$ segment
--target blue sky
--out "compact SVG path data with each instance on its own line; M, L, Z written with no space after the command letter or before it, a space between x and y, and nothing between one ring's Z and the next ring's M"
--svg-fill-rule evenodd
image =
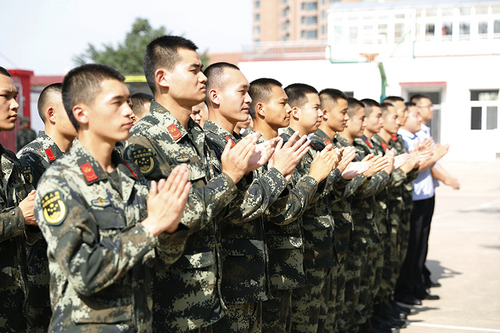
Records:
M92 43L99 48L103 43L115 43L122 41L137 17L147 18L154 29L162 25L175 34L182 34L196 43L202 51L217 52L240 51L242 45L251 44L252 20L251 0L215 0L211 1L195 0L180 1L164 0L119 0L0 0L0 30L3 34L0 38L0 65L10 69L14 68L32 70L38 75L62 75L75 66L71 58L81 53L87 48L88 43Z

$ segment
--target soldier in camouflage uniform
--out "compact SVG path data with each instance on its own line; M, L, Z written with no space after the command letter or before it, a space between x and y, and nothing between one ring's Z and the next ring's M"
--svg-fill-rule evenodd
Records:
M222 270L221 279L221 295L226 307L225 316L214 325L214 330L218 332L262 332L262 302L267 300L267 278L266 274L267 252L264 240L264 228L262 215L270 206L274 210L284 206L278 202L276 206L272 206L277 200L286 202L286 196L279 198L286 185L283 163L287 161L288 156L281 155L281 160L275 156L273 168L266 172L261 168L254 171L255 180L248 190L239 210L228 216L224 217L218 226L218 232ZM209 145L219 160L227 144L235 144L242 139L235 131L237 122L243 121L248 117L251 98L248 94L249 83L237 67L227 63L216 63L209 66L204 72L207 77L207 102L210 118L204 122L204 127ZM220 164L216 167L217 173L223 172ZM273 144L274 140L262 144L262 146ZM289 172L293 172L294 164Z
M351 213L351 196L363 184L366 179L365 175L353 176L349 183L345 180L339 182L334 190L331 194L331 209L335 224L335 240L334 245L338 262L337 277L332 276L329 306L325 328L325 332L335 332L336 328L344 325L342 316L345 298L346 267L347 263L346 261L353 224ZM347 96L342 92L336 89L332 89L328 88L321 91L319 95L323 114L323 119L319 130L311 136L311 145L318 151L324 149L328 144L332 143L339 149L350 146L350 144L345 145L343 140L341 143L336 136L336 132L340 132L344 130L348 119L347 110ZM355 153L353 152L351 160L355 158ZM348 156L343 156L343 159Z
M287 190L288 194L285 208L281 214L277 214L278 209L269 208L265 215L265 238L269 256L268 272L271 297L263 303L263 332L287 333L291 331L292 292L297 288L305 284L305 276L303 262L303 242L300 217L309 204L314 198L318 184L327 177L326 166L322 166L324 159L318 159L311 164L309 175L301 178L293 184L293 178L288 184ZM290 124L290 115L291 109L288 103L288 98L280 83L273 79L263 78L252 81L249 93L252 98L252 102L250 110L254 121L254 129L259 131L262 135L257 142L261 142L278 137L278 129L286 127ZM295 141L296 132L287 143L283 145L282 152L279 148L274 154L284 153L288 159L299 161L308 150L307 143L300 148L306 147L300 155L293 152L302 140Z
M127 139L132 123L130 116L132 112L128 104L129 92L124 83L124 77L116 70L108 66L91 64L75 68L66 75L63 84L63 99L69 118L77 130L78 137L67 154L52 164L39 181L35 205L36 216L48 245L48 253L51 276L51 300L53 307L53 314L49 328L50 332L100 332L115 331L152 332L152 305L151 276L154 272L154 246L166 246L171 254L171 261L176 260L181 254L186 237L185 228L179 226L189 192L188 173L186 167L175 170L167 182L152 185L149 191L144 178L135 164L122 160L114 150L115 142ZM170 240L169 245L159 244L158 234Z
M22 117L21 120L21 124L22 128L16 134L16 146L18 151L24 147L26 145L36 139L36 133L30 126L30 119L27 117Z
M77 132L69 119L62 103L61 84L57 83L48 86L41 92L38 102L39 115L45 124L45 132L40 131L38 138L22 148L17 155L22 165L25 179L29 180L35 188L42 174L54 161L68 151ZM28 275L30 283L30 289L28 299L28 306L31 324L30 331L35 332L46 332L52 315L50 300L49 285L50 275L48 267L47 244L43 238L27 248L28 264Z
M25 247L26 243L33 244L40 236L33 213L34 190L32 186L25 182L22 172L22 167L13 152L0 145L0 160L2 169L0 175L0 217L1 221L0 230L0 326L3 331L22 332L27 329L26 315L26 301L28 293L28 284ZM19 105L16 101L18 93L8 71L0 66L0 131L12 131L15 127Z
M219 292L219 271L216 246L216 221L238 208L252 180L252 175L244 176L255 148L256 137L252 136L244 139L233 148L228 145L222 156L222 173L218 174L215 168L220 163L208 146L204 132L190 117L192 107L206 99L206 77L201 71L202 64L196 52L197 47L189 40L176 36L163 36L151 42L147 47L144 64L146 77L155 96L150 111L133 127L124 154L136 162L147 179L158 180L167 177L176 165L187 164L192 185L182 223L189 227L189 236L182 256L173 264L163 260L164 254L158 249L154 287L154 330L158 332L212 332L211 325L220 319L224 314Z
M292 296L292 332L317 332L320 319L324 322L327 311L327 307L332 270L336 270L337 263L333 245L334 235L334 225L330 209L330 200L329 196L331 189L338 180L339 171L331 173L318 189L316 199L310 202L309 206L302 216L302 224L304 244L304 266L306 274L306 285L296 289ZM292 136L297 129L301 135L307 135L316 132L321 122L322 115L319 99L317 92L313 87L303 84L292 84L285 89L292 110L290 126L284 129L281 135L287 142ZM297 182L303 177L309 174L311 164L314 158L318 158L325 154L337 154L333 152L324 153L333 146L329 145L323 152L316 154L312 147L301 160L292 177L292 182ZM337 160L330 170L333 171L336 167Z

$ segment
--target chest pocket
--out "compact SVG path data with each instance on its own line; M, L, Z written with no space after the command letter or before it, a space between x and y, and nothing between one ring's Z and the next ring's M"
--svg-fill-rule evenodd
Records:
M109 230L122 229L126 227L126 223L122 213L112 208L98 209L92 209L91 207L90 212L94 217L98 225L100 230Z
M190 172L189 179L189 181L193 182L200 179L204 178L206 175L205 171L200 162L200 158L196 156L192 156L189 163L188 162L187 166Z

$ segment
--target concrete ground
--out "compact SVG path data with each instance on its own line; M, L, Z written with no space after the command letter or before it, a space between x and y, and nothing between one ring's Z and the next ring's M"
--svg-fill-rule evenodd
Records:
M431 293L439 295L441 300L423 301L423 305L413 307L412 314L408 319L409 326L400 332L409 333L487 332L500 332L500 158L493 162L456 162L446 161L441 163L449 173L458 178L461 184L461 189L457 191L443 185L436 189L436 207L432 223L427 264L432 273L432 279L441 283L443 287L431 289Z

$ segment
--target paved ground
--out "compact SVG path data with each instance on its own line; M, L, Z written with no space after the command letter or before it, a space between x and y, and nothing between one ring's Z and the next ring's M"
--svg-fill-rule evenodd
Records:
M494 162L443 162L442 164L449 172L460 180L462 187L458 192L442 184L436 191L436 209L432 223L428 259L428 266L432 273L432 278L440 282L443 287L432 289L432 293L438 294L442 299L435 301L424 301L422 306L414 307L413 314L408 319L410 324L402 333L500 332L500 159Z

